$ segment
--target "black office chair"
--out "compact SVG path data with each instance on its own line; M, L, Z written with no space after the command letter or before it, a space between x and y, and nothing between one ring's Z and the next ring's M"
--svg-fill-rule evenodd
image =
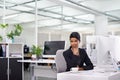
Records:
M3 57L3 52L2 45L0 45L0 57Z
M24 69L25 71L29 70L30 64L31 63L24 63ZM31 57L24 57L24 59L31 59Z

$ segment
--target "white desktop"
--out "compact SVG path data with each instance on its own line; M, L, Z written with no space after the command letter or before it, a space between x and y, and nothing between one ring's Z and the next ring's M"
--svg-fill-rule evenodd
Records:
M55 55L42 55L43 58L55 58L57 56Z
M18 62L29 63L55 63L55 60L46 59L42 59L36 60L26 59L28 60L18 60Z
M72 71L60 73L57 73L57 80L74 80L72 79L77 80L119 80L120 78L120 71L109 70L105 70L100 68L97 68L93 70L82 71L72 72Z

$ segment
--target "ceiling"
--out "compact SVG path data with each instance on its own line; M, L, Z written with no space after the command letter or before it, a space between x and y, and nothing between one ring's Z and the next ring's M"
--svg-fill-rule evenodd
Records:
M119 24L120 22L120 0L37 0L37 11L36 10L35 6L36 6L35 0L0 0L0 21L1 23L5 22L10 24L23 23L30 23L35 22L35 19L38 20L38 26L42 29L46 28L49 29L49 28L54 29L63 29L67 30L69 29L73 29L74 26L86 25L86 26L94 24L96 14L97 15L106 15L108 18L109 23L115 23ZM37 13L37 18L35 18L35 17L36 11Z

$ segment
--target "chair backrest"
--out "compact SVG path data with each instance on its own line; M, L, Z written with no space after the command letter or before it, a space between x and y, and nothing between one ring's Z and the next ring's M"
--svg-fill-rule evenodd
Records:
M64 50L57 50L56 55L55 61L56 63L57 73L64 72L66 71L67 65L66 67L66 62L63 55Z

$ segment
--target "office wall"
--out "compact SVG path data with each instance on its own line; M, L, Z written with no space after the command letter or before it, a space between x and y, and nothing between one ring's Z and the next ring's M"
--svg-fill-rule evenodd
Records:
M49 28L43 29L44 28L39 28L38 35L38 43L41 47L42 46L44 45L44 41L45 41L49 40L47 41L54 40L65 40L66 42L66 47L64 48L68 48L69 46L69 36L71 32L73 32L72 28L70 31L65 30L67 31L63 30L53 30ZM21 36L20 36L15 39L16 42L22 42L28 45L28 46L32 46L32 44L35 44L35 22L31 22L29 23L24 23L22 24L23 28L23 32L22 32ZM92 34L90 33L94 34L94 30L92 31L87 30L81 31L82 30L78 31L80 30L76 31L79 32L81 35L81 39L82 37L81 41L82 41L80 46L84 45L86 41L85 42L86 37L85 39L86 35ZM115 30L119 30L118 27L119 29L120 25L116 25L118 24L114 25L109 25L109 31L110 31L114 30L113 31L118 33L115 34L120 34ZM94 29L93 26L92 28Z
M49 34L47 33L38 33L38 46L39 44L42 48L44 46L44 42L47 41L49 41Z
M60 40L65 40L66 44L65 45L65 49L68 49L70 45L69 36L71 32L74 32L72 31L57 30L45 29L41 30L43 29L39 29L38 34L38 46L39 44L42 48L44 46L44 42L46 41L50 41L53 40L51 41ZM20 42L24 42L22 43L26 44L31 47L34 43L35 45L35 30L34 23L25 23L27 24L22 24L23 28L23 33L22 31L21 37L20 35L17 39L16 37L16 43L17 41ZM76 31L79 32L81 36L81 40L80 47L82 47L83 43L84 45L86 41L85 40L86 35L88 35L92 32L88 33L85 33L80 31Z
M50 41L53 40L51 41L60 40L65 40L67 44L66 46L69 46L69 36L70 32L66 32L59 30L54 30L56 31L52 30L49 29L45 30L40 29L38 32L38 46L39 44L42 48L44 46L44 42L46 41ZM22 43L26 44L31 47L34 43L35 45L35 30L34 23L27 23L25 24L26 23L22 24L23 28L23 33L22 31L21 37L20 35L17 39L16 37L16 43L19 39L19 42L24 42Z
M20 40L21 38L21 42L23 42L23 43L28 45L29 46L33 46L31 45L35 44L35 32L34 23L29 23L25 24L22 24L23 28L23 31L20 37L19 35Z
M67 33L59 31L53 32L55 31L42 32L42 30L39 34L38 32L38 45L42 46L43 47L44 46L44 42L47 41L51 41L62 40L66 42L65 48L68 48L69 44L69 33Z

